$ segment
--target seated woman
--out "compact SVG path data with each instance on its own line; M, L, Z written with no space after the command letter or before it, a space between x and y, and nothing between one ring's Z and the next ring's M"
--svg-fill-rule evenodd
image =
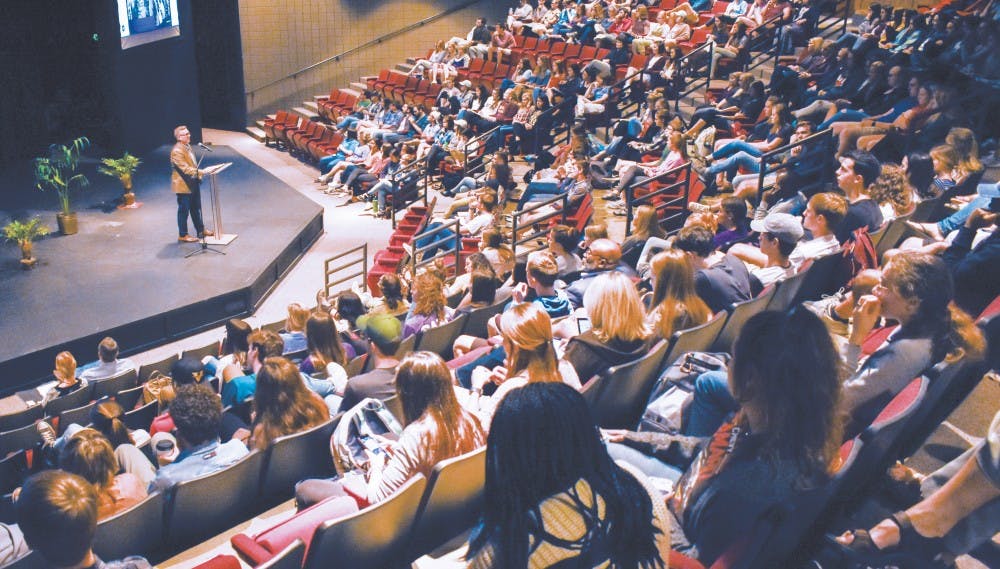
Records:
M284 354L289 354L301 352L307 349L305 330L306 322L311 312L301 304L297 302L292 302L287 307L287 317L282 331L280 335L284 343Z
M378 283L382 296L373 298L368 311L369 314L388 314L394 316L399 316L407 313L409 309L409 302L405 299L404 284L397 274L389 273L381 276Z
M485 255L492 265L496 274L502 281L506 281L513 272L515 265L515 258L513 252L504 242L504 238L502 232L496 229L488 229L482 233L479 249Z
M694 268L690 258L685 252L674 249L667 249L654 256L649 264L653 289L647 319L653 338L669 340L675 332L704 324L712 315L711 311L695 290Z
M739 91L731 97L723 100L716 105L705 106L698 109L693 113L689 129L685 134L688 138L693 138L707 126L714 126L718 129L729 130L731 126L730 120L741 119L756 120L766 101L764 82L754 80L744 92Z
M105 519L136 505L147 497L147 485L138 477L127 472L119 474L120 468L111 444L102 434L92 429L83 429L68 439L59 454L59 468L82 477L94 486L97 496L98 520Z
M456 309L457 314L469 313L478 309L491 306L497 301L497 290L500 283L490 265L485 266L471 271L469 280L470 284L468 292L463 298Z
M466 257L465 266L465 270L462 274L457 276L452 283L445 288L445 295L449 298L460 294L464 294L469 291L471 284L471 276L474 271L482 271L486 270L493 272L492 266L487 258L481 253L473 253Z
M650 179L661 176L688 162L686 137L681 132L673 132L659 159L650 163L627 164L619 161L620 177L613 196L618 201L612 201L608 206L614 209L620 209L624 207L625 191L627 187L638 185Z
M265 360L256 377L256 389L253 401L254 415L254 424L252 430L252 449L265 450L279 437L300 432L321 424L330 418L330 412L324 402L318 395L307 388L294 364L283 358L271 357Z
M306 387L323 398L331 409L339 408L339 395L343 393L348 378L346 368L348 361L344 344L337 329L335 322L328 312L314 312L307 322L307 337L308 355L299 366Z
M454 318L454 312L447 304L444 294L442 281L432 273L426 272L418 275L414 280L412 295L413 303L411 311L404 322L402 335L404 339L426 329L439 326L448 322Z
M570 363L583 383L615 366L635 361L648 352L650 334L645 321L644 310L635 286L627 276L617 271L611 271L598 275L585 291L583 304L591 329L583 331L582 325L578 328L581 332L569 340L562 358ZM574 322L571 316L566 322Z
M348 361L359 355L367 353L368 344L358 331L357 320L367 313L367 309L359 295L352 291L345 291L336 296L334 310L331 314L337 322L338 330L345 347L345 356Z
M480 365L473 370L471 380L472 393L466 405L486 419L491 416L498 402L512 390L530 383L545 382L564 382L575 388L580 388L579 379L571 364L557 360L554 347L551 319L546 311L533 301L515 305L500 316L499 325L503 351L495 358L504 364L490 369ZM483 395L484 389L489 385L496 388L491 396Z
M904 169L900 166L893 164L883 164L880 175L869 189L869 195L879 206L885 223L912 212L916 204L914 191L909 185Z
M87 380L77 377L77 363L73 355L68 351L63 351L56 356L53 374L56 380L56 385L51 388L45 395L42 403L43 405L61 396L67 395L87 386Z
M403 408L403 421L406 425L388 456L381 454L371 461L364 479L354 477L331 480L305 480L296 485L296 499L301 509L332 496L352 494L361 497L370 503L381 502L418 472L429 478L435 465L441 461L473 451L485 443L486 435L479 420L460 406L456 398L449 370L440 357L429 352L414 352L405 357L397 369L395 383L397 393Z
M659 212L655 206L644 204L636 209L635 216L633 220L631 233L621 245L622 253L622 262L634 268L639 260L640 254L646 243L650 238L664 239L668 236L659 223Z
M252 327L242 319L228 319L225 325L226 334L221 343L220 357L206 356L203 362L206 374L217 377L221 380L223 372L228 365L238 366L240 370L244 370L248 367L247 354L249 346L247 339L252 331Z
M549 250L555 259L558 269L558 275L562 277L579 272L582 268L582 259L574 253L580 241L580 237L575 229L565 225L558 224L551 227L547 236L547 242Z
M842 365L853 372L844 382L843 414L849 417L845 432L846 437L854 437L868 426L882 408L914 378L940 360L954 361L963 357L973 360L981 358L985 350L985 340L968 315L952 304L954 286L950 272L942 260L931 255L914 253L899 253L883 270L880 284L874 287L873 294L858 298L852 317L853 323L848 340L841 348ZM692 436L708 436L740 406L727 388L726 373L707 372L695 381L694 401L687 415L685 433ZM882 317L893 320L900 324L875 351L864 358L860 347Z
M842 394L836 350L826 329L817 317L804 308L795 308L786 313L770 311L757 314L745 324L735 343L729 376L730 386L739 409L735 417L710 434L712 440L695 456L693 465L684 472L657 459L669 438L658 433L606 432L608 439L619 444L608 445L611 456L630 462L647 474L677 481L666 503L674 517L673 548L709 566L730 547L747 538L747 532L764 512L778 503L787 504L811 490L820 488L826 481L843 437L838 412Z
M585 400L571 388L559 384L537 383L513 390L501 403L493 420L487 443L485 501L482 520L471 537L467 555L469 568L570 566L575 567L665 567L669 553L669 527L661 498L640 476L614 463L601 443Z
M437 82L438 77L441 73L443 63L448 55L448 51L443 40L439 40L435 45L434 49L427 59L418 59L407 75L412 76L416 75L422 77L429 75L431 82Z

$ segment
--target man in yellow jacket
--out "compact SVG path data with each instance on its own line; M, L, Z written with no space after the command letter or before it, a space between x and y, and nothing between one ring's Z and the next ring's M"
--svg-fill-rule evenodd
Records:
M178 207L177 218L179 234L178 241L183 242L196 242L201 237L215 235L212 231L205 230L202 218L202 213L200 189L200 181L206 171L198 169L198 165L190 145L191 134L186 126L180 125L173 130L176 141L170 155L172 169L171 180L171 189L176 195ZM197 238L189 235L187 229L187 219L189 214L198 236Z

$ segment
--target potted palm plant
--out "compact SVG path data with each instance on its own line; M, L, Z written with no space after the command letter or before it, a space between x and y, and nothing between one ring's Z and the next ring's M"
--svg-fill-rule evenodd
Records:
M132 177L134 172L141 163L139 158L125 152L121 158L116 158L106 157L101 160L102 166L98 166L98 171L103 174L116 178L120 181L123 187L124 191L121 208L134 208L139 206L135 201L135 195L132 190Z
M26 270L31 268L37 263L37 259L33 255L33 241L38 238L46 235L50 232L47 227L41 224L41 220L36 217L24 222L17 220L13 220L4 227L4 234L8 241L14 241L20 246L22 259L20 261L22 268Z
M86 137L79 137L67 145L57 144L50 145L48 156L36 158L34 162L34 174L37 187L41 190L51 189L57 193L60 202L61 210L57 215L58 226L62 235L69 235L77 233L77 215L70 208L70 191L75 187L84 187L89 185L89 180L82 174L76 173L79 162L80 153L91 144Z

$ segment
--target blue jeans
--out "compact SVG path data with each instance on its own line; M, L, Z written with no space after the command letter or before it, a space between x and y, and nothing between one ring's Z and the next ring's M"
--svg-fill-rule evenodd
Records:
M518 210L523 209L526 204L531 201L542 201L560 194L557 183L549 182L531 182L522 194L518 202Z
M408 134L401 134L397 132L383 134L382 139L383 143L391 144L395 144L404 140L408 140L412 137Z
M501 125L493 134L487 142L485 152L490 153L494 152L504 145L505 139L508 134L512 134L514 130L512 125L507 124L505 125Z
M449 193L454 194L464 193L476 188L476 182L474 178L470 177L465 177L453 188L451 189Z
M188 235L187 226L187 219L189 214L197 234L200 238L205 232L202 216L202 210L200 192L198 189L189 194L176 194L176 198L178 206L177 215L177 221L180 238Z
M728 376L726 371L712 371L703 374L696 379L693 400L688 410L687 424L683 434L698 437L711 437L731 414L737 412L740 407L729 391Z
M750 172L760 173L760 159L742 151L741 151L729 157L719 161L715 162L705 170L706 175L713 177L721 172L725 172L729 178L735 175L740 168L742 168Z
M386 195L396 193L397 187L392 182L391 180L386 179L378 182L367 192L361 197L362 201L367 201L372 199L372 197L376 197L378 204L378 211L380 212L385 211L386 203Z
M680 479L683 472L674 467L627 445L620 443L609 443L605 444L609 455L616 461L621 460L635 467L644 474L649 477L669 479L675 482Z
M345 159L346 157L341 151L334 154L324 157L319 160L319 169L322 174L324 174L330 171L334 165Z
M471 375L473 370L477 367L482 366L492 370L494 368L503 364L506 358L506 353L502 345L496 347L490 351L470 363L460 367L455 372L456 378L461 386L471 389Z
M833 117L822 123L817 128L817 132L825 130L831 125L836 122L858 122L870 115L859 110L846 109L837 112Z
M743 140L733 140L712 153L713 159L725 158L733 155L739 152L744 152L754 157L759 157L764 153L761 149Z
M338 130L343 130L347 129L354 128L360 120L360 118L353 116L346 116L336 125Z
M424 259L433 257L443 250L446 251L452 249L456 235L451 229L446 229L432 235L426 235L416 238L414 249L420 249L426 246L434 246L423 253ZM423 233L429 232L443 225L438 222L428 224Z
M1000 184L994 183L986 183L978 185L977 190L978 196L952 215L938 222L938 228L944 236L961 227L975 209L983 208L987 208L991 200L1000 196Z

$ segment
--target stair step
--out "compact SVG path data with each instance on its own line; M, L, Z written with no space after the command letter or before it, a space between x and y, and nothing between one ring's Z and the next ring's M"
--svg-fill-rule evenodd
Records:
M268 114L267 117L268 119L275 120L276 118L276 114Z
M246 133L259 142L264 142L265 138L265 134L263 130L255 126L251 126L246 128Z
M315 112L307 108L301 107L293 107L292 111L310 120L313 120L319 118L319 115Z
M406 63L399 63L395 65L395 70L405 73L408 73L413 67L414 66Z
M414 57L409 57L406 59L406 63L411 65L411 66L415 64L417 62L418 58Z
M263 129L264 125L264 120L259 120L255 122L255 127L258 128Z
M352 89L359 93L359 94L365 92L368 88L367 83L363 82L351 82L350 85L351 89Z
M304 101L303 104L304 107L313 111L317 113L318 115L318 104L314 101Z

